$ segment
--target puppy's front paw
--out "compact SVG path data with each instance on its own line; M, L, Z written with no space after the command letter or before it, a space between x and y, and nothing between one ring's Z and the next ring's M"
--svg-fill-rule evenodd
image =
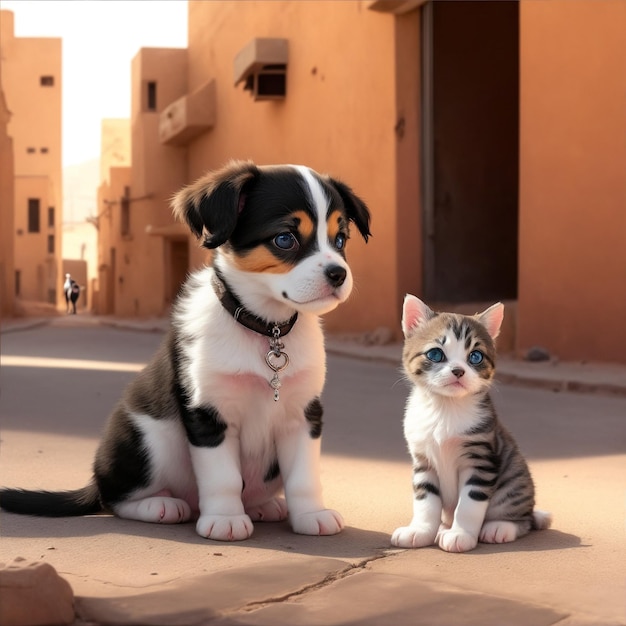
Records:
M416 526L398 527L392 535L391 540L392 545L405 548L418 548L433 545L435 541L435 537L437 533L437 529L434 530L427 526L420 527Z
M192 515L191 509L188 503L181 499L171 497L169 496L157 496L149 497L136 501L126 501L113 507L114 512L120 517L148 522L168 524L172 524L184 522L190 519Z
M292 516L291 521L291 525L295 533L309 535L333 535L338 533L344 528L344 522L342 516L336 511L329 509L325 509L319 511Z
M477 537L474 536L460 529L449 529L447 530L439 531L438 538L439 547L446 551L459 553L469 551L475 548L477 544Z
M229 516L225 515L202 515L198 520L196 526L196 530L199 535L206 538L221 541L235 541L244 540L250 537L253 531L253 525L248 515L242 514Z

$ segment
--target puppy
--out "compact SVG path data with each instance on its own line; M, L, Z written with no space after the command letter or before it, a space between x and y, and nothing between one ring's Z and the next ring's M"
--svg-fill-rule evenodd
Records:
M212 266L194 272L186 282L173 309L170 329L154 358L129 386L109 418L95 458L93 479L86 487L73 491L55 492L0 489L0 507L9 512L46 516L74 516L110 511L122 518L161 523L177 523L195 519L198 535L215 540L244 540L253 533L253 521L289 520L295 533L332 536L344 527L340 514L323 506L319 469L323 409L320 398L325 378L325 353L319 317L347 299L354 283L345 256L351 222L367 242L371 217L365 204L345 184L301 166L257 166L250 162L232 162L177 193L172 201L173 211L209 249L215 249Z

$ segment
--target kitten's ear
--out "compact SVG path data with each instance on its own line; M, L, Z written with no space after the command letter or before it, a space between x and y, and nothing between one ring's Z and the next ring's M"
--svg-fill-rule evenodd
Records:
M504 315L504 305L501 303L496 303L481 313L476 316L478 320L487 330L490 336L495 339L499 334Z
M404 335L408 338L420 324L432 318L436 315L426 304L414 295L406 294L403 305L402 328Z

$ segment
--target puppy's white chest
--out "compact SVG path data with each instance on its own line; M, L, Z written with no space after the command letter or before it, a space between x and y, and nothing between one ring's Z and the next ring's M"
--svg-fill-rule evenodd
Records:
M280 377L280 385L278 399L275 395L276 388L272 383L274 372L268 369L265 375L254 373L230 374L215 374L209 383L202 385L202 395L199 403L212 405L225 415L241 414L242 418L251 414L264 414L282 417L285 411L292 412L298 408L303 409L307 404L321 393L320 376L314 371L301 370L292 374L282 373Z

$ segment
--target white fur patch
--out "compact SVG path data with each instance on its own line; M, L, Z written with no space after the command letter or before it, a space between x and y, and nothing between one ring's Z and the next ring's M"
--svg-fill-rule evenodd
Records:
M475 396L467 396L463 398L450 398L431 393L415 385L410 394L405 411L404 426L405 439L409 442L410 452L415 455L423 454L431 460L440 482L440 489L444 510L444 522L451 522L453 513L457 503L459 491L459 469L458 460L461 456L458 449L461 444L461 435L477 423L482 415L482 411Z
M147 415L139 414L131 414L132 421L142 434L145 447L149 456L151 485L133 496L154 495L155 491L168 490L173 497L180 498L188 502L192 508L197 509L197 491L191 464L188 441L183 426L177 418L171 419L155 419Z

